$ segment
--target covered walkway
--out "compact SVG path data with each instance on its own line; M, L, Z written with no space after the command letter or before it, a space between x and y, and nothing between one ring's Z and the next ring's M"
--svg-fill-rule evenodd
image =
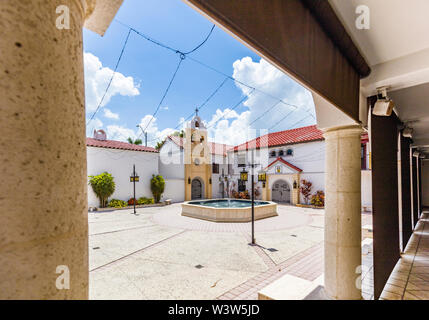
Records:
M429 300L429 209L423 211L422 217L418 223L411 238L400 259L396 265L380 297L383 300Z

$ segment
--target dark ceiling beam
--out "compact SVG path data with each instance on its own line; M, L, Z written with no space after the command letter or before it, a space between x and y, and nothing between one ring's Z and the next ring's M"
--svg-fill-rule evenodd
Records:
M319 23L335 44L352 65L361 78L368 76L371 72L371 69L349 35L341 22L327 0L301 0L316 18Z

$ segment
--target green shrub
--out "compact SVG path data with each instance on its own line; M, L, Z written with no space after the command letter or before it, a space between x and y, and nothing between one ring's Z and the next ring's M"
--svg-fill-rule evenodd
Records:
M155 202L155 203L159 203L161 198L162 193L164 192L165 186L165 182L164 178L160 175L153 175L151 181L151 190L153 194Z
M123 201L124 200L113 199L109 202L108 206L110 207L117 208L122 208L127 206L127 202Z
M106 172L102 173L102 174L94 176L89 176L90 180L89 182L94 192L100 200L100 207L103 208L107 206L107 202L108 198L114 193L115 189L115 183L112 175Z
M324 205L325 199L325 195L323 191L320 190L316 192L317 193L313 195L311 199L311 204L318 207L323 207Z
M137 202L139 205L154 204L154 198L150 198L142 197L140 198L139 198Z

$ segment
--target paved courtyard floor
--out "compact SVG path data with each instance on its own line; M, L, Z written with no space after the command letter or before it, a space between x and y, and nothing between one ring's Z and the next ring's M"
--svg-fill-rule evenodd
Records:
M323 271L323 233L324 211L283 205L278 206L279 216L255 222L255 235L257 246L249 246L251 227L251 223L217 223L180 216L181 208L180 203L168 206L137 209L138 215L132 214L132 210L119 210L107 212L89 212L90 299L256 299L259 290L286 273L312 281L319 277Z

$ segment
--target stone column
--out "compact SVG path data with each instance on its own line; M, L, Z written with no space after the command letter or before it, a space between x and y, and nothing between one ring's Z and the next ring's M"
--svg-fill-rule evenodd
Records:
M292 185L292 204L294 205L299 204L299 194L300 194L299 190L300 178L300 174L298 173L293 175L293 181L297 183L297 187L295 188L293 188L293 182Z
M0 156L0 299L88 299L88 253L86 149L82 31L86 6L85 0L63 0L59 1L33 0L22 1L2 0L0 6L0 142L1 149ZM56 8L60 5L68 6L70 15L70 29L56 29L57 16ZM56 287L56 280L61 274L65 281L58 281L61 290ZM67 268L70 273L70 284L67 290Z
M324 134L326 146L325 177L325 190L326 194L325 205L325 269L325 292L331 299L361 299L361 291L357 284L359 277L359 266L361 266L361 164L360 160L361 140L361 134L362 130L360 125L327 129Z

